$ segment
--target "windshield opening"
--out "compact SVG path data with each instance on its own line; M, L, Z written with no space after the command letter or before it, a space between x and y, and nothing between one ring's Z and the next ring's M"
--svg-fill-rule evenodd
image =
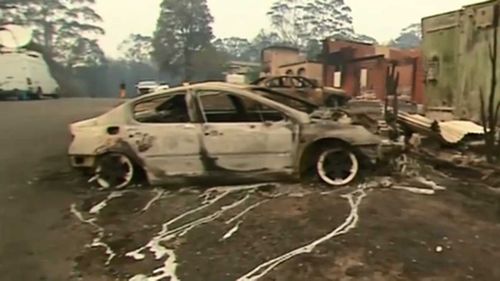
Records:
M253 89L252 91L257 94L265 97L276 102L283 104L292 108L309 114L313 112L318 109L318 106L314 104L307 101L278 92L263 88L261 89Z

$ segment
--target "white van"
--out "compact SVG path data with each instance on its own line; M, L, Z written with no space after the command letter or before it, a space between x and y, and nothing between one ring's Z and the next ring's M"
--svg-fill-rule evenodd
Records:
M59 97L59 88L57 83L50 73L48 66L40 53L31 51L2 49L0 52L0 97L16 96L19 99L38 99L47 96L55 98Z

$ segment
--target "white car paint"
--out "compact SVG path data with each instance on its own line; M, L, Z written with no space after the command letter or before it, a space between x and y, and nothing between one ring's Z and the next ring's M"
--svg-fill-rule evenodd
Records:
M9 52L0 53L0 95L10 95L18 91L19 94L29 93L34 94L38 93L38 89L41 89L42 94L50 96L57 95L58 89L58 85L54 78L51 75L48 66L40 53L29 51L11 51Z
M136 86L137 94L140 95L148 94L152 93L156 91L160 85L155 81L141 81L136 84Z
M124 104L99 117L72 124L70 128L74 138L69 148L69 155L73 166L77 168L95 168L96 157L108 153L125 153L144 169L150 184L162 184L174 176L187 177L223 175L252 176L265 174L274 175L290 175L298 173L300 158L309 144L323 138L338 137L355 146L376 146L379 140L361 127L334 123L327 121L313 121L308 114L256 94L250 90L225 83L203 83L181 87L139 97ZM209 112L202 105L202 97L211 92L219 92L223 96L228 93L236 98L243 98L252 105L259 104L285 117L277 121L253 121L231 122L223 120L218 122L207 120ZM138 116L150 117L151 113L149 108L153 107L159 118L163 116L164 110L157 107L169 103L180 94L185 95L179 98L187 103L189 113L188 122L159 123L137 120ZM266 111L246 111L257 119L257 112L262 116ZM212 117L220 117L219 113L213 113Z

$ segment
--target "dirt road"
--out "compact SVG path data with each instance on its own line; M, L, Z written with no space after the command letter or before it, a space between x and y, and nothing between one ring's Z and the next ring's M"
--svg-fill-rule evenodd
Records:
M62 218L68 214L68 205L74 200L77 189L70 183L74 180L68 169L65 155L69 138L68 123L97 114L116 104L116 100L63 99L26 102L0 101L0 256L0 280L67 280L68 272L72 266L74 254L81 248L77 245L78 237L60 231Z
M102 100L62 100L20 103L0 103L1 120L0 155L0 280L127 280L240 281L267 280L288 281L323 280L500 280L500 241L500 197L486 188L459 179L449 178L428 167L418 171L448 189L436 191L426 188L427 195L381 187L372 179L366 179L368 184L349 187L334 192L320 187L297 184L272 184L228 187L171 189L167 188L141 188L119 191L100 191L88 188L85 179L74 173L67 166L65 152L68 140L67 123L92 115L113 105L116 101Z

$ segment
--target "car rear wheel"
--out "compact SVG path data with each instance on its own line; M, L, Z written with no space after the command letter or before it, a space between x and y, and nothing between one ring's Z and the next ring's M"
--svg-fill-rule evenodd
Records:
M133 183L135 171L135 167L131 159L124 154L116 153L110 153L104 155L99 158L95 169L96 181L101 187L106 188L123 188L128 186Z
M360 171L360 164L358 158L354 152L348 148L342 147L329 147L321 150L316 161L316 172L320 179L325 183L331 186L338 187L347 185L353 182L357 177Z

